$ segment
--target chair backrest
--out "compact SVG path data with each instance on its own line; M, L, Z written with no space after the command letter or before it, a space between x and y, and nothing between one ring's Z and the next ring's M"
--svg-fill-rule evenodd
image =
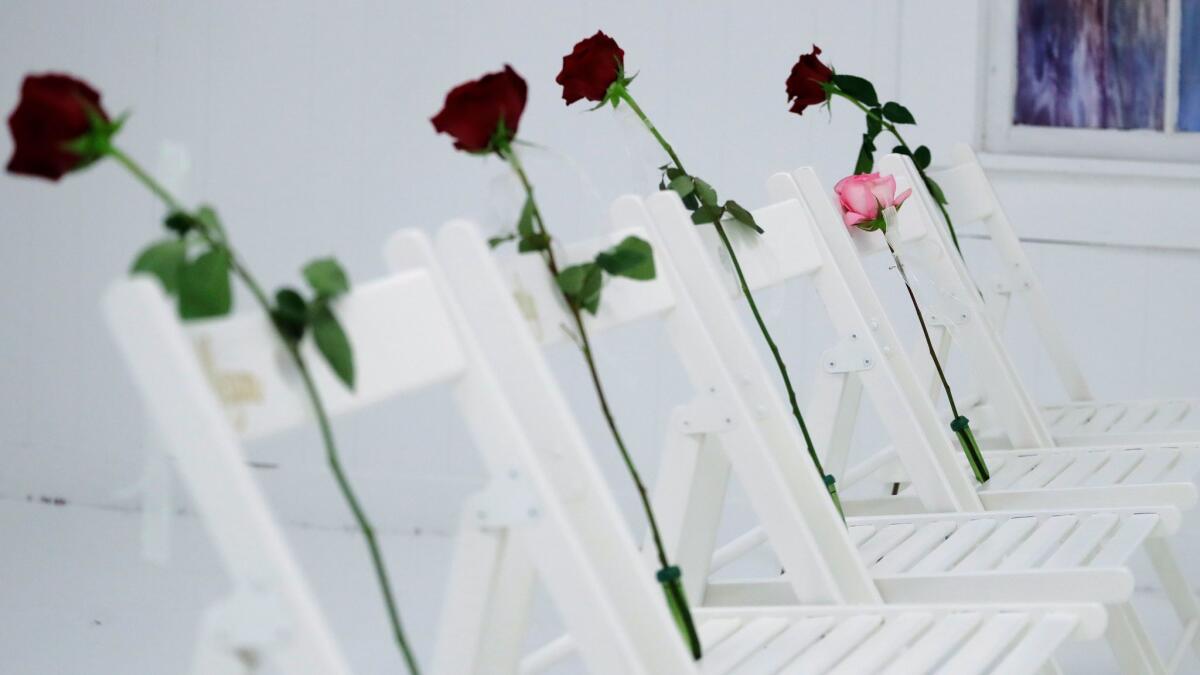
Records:
M559 256L561 265L591 259L595 253L634 233L652 242L658 274L653 281L608 280L598 315L584 317L593 341L601 337L605 328L656 317L663 319L697 396L691 408L718 412L690 431L679 429L675 434L706 433L719 440L746 489L782 564L805 573L792 575L797 596L809 602L878 602L879 597L818 477L798 441L785 442L766 436L754 419L773 416L753 406L769 400L766 390L746 385L749 371L731 375L689 303L679 302L683 285L659 250L660 244L647 228L650 218L641 199L626 196L616 201L611 212L613 234L566 248ZM476 229L462 222L449 224L439 236L439 251L447 277L477 334L489 336L483 348L496 368L503 388L514 400L514 408L535 446L586 451L583 438L536 345L560 341L564 327L573 324L555 284L536 255L510 256L499 265ZM671 528L670 519L660 514L664 531ZM660 473L674 471L681 467L663 467ZM694 573L684 566L685 581ZM681 533L663 532L667 540ZM679 203L679 218L688 218Z
M511 529L559 608L588 665L596 672L695 672L651 574L643 566L614 501L583 443L556 445L527 438L506 394L439 273L428 239L416 231L399 232L389 243L387 255L397 274L357 288L339 301L335 309L354 347L359 384L354 392L346 391L306 342L303 346L331 415L339 415L398 394L449 382L461 412L493 478L501 476L513 520L493 525ZM272 595L282 601L281 616L293 627L290 647L275 651L284 673L349 673L326 624L245 461L239 441L300 425L312 417L296 376L265 317L256 313L183 326L155 281L143 278L118 283L107 298L111 324L149 407L235 583ZM542 402L555 400L537 395L550 374L530 370L522 396ZM492 334L486 344L514 345L510 335ZM514 344L537 354L536 344Z
M464 340L472 372L457 396L493 476L506 476L515 471L533 491L537 516L514 527L588 665L595 672L693 672L693 666L666 606L663 593L638 554L635 543L579 429L508 286L508 282L476 226L463 220L444 225L437 238L439 268L457 321L471 337ZM387 255L394 269L434 267L432 251L417 233L401 233L390 242ZM529 274L535 283L523 286L534 298L549 292L532 271L509 270L518 274ZM495 423L497 408L504 411L504 430ZM558 323L549 323L548 336L559 331Z
M819 442L840 442L831 432L841 423L836 416L858 409L855 398L864 392L870 399L925 508L935 511L981 510L977 492L961 468L960 453L946 437L946 424L923 391L920 380L858 257L857 247L821 182L811 168L774 175L768 182L768 193L779 203L763 211L773 228L805 232L804 255L817 258L820 262L809 275L839 338L823 355L813 390L813 426L821 430ZM772 245L770 240L764 237L759 245ZM861 388L849 387L855 381Z
M968 369L976 387L995 410L998 422L1014 447L1051 447L1054 441L1034 401L1030 398L989 318L981 296L963 262L951 243L947 227L910 158L890 153L878 162L879 172L895 176L898 191L912 188L913 194L899 211L898 234L907 247L899 253L908 259L908 265L919 270L918 284L927 281L930 285L928 296L936 299L941 308L926 308L927 314L934 313L937 320L931 320L937 331L947 330L952 345L962 350L970 365Z
M1002 276L997 281L998 294L990 302L1007 304L1009 296L1024 299L1034 328L1068 396L1073 400L1090 400L1092 395L1085 377L1052 310L1040 281L1024 252L1020 242L991 184L971 147L963 142L955 145L951 153L952 166L929 173L939 184L947 198L950 214L956 223L965 224L977 221L982 222L1003 268ZM1006 312L1004 306L990 313L997 331L1002 331Z
M238 593L251 593L278 609L274 617L292 638L273 653L284 673L345 673L350 672L243 456L240 439L294 427L312 418L298 379L265 315L254 313L183 325L176 316L173 305L156 282L146 276L116 282L105 297L107 319L166 451L172 456ZM306 341L303 348L332 414L344 413L395 393L454 376L464 366L452 326L437 304L431 277L416 271L360 287L338 302L336 311L354 345L360 382L355 393L344 389Z

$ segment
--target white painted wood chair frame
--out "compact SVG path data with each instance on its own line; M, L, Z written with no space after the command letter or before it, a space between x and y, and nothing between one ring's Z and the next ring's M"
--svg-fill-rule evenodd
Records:
M859 391L868 394L895 443L895 453L913 482L900 496L913 498L908 501L891 497L846 505L849 510L930 507L929 480L921 480L922 464L912 462L899 446L903 426L913 427L908 435L925 433L925 443L918 446L942 467L941 476L961 490L978 491L977 504L988 510L1037 506L1046 508L1162 505L1188 508L1196 502L1196 489L1189 479L1196 465L1182 460L1177 452L1162 451L1142 468L1132 470L1143 458L1141 451L1060 449L985 452L994 476L985 486L977 486L930 398L925 395L925 381L916 374L870 284L858 256L885 249L881 233L849 232L815 174L809 169L773 176L768 186L775 199L801 198L808 208L806 220L777 223L776 228L814 229L817 240L809 243L829 264L813 277L818 293L842 338L856 336L857 359L873 365L838 377L860 379L860 387L849 401L837 395L850 385L839 385L828 375L818 375L817 398L841 399L835 415L825 413L811 421L815 428L826 429L851 424L857 412ZM1145 543L1165 588L1179 591L1176 609L1191 638L1200 622L1200 608L1179 571L1179 566L1165 541L1156 536ZM902 220L910 204L901 209L900 231L892 234L903 256L911 258L911 242L918 238L920 221ZM885 465L891 455L881 453L843 474L843 483L852 484ZM908 400L908 409L893 409L893 400ZM776 245L770 237L761 237L760 248ZM875 369L891 372L891 377L869 376ZM1180 659L1186 639L1172 660ZM843 465L836 464L826 470L840 471Z
M1122 563L1149 534L1163 535L1177 527L1178 513L1170 507L1129 509L1115 512L1043 511L927 516L884 516L854 521L860 540L850 540L803 450L802 439L737 319L704 325L695 306L714 305L735 318L729 292L711 275L708 288L693 277L684 282L659 256L659 280L639 283L616 280L607 286L600 314L591 322L594 342L605 327L655 316L665 319L674 346L697 392L697 399L677 411L669 428L655 501L671 559L682 567L690 596L712 606L842 601L850 591L877 603L881 597L893 602L1038 600L1110 602L1123 619L1113 630L1117 652L1137 662L1156 658L1128 605L1133 579ZM464 227L450 227L441 239L462 242L442 255L457 293L476 295L469 316L486 316L482 308L511 305L505 294L516 294L535 335L545 343L560 341L568 321L553 284L536 256L513 257L505 275L480 279L491 258L481 236L456 236ZM804 572L767 580L710 582L708 576L725 487L732 472L743 482L783 567ZM622 198L613 208L614 235L565 250L564 261L584 260L632 232L642 233L659 249L658 235L644 230L651 217L636 198ZM670 208L679 225L673 232L697 233L677 199L668 193L650 198L650 212ZM975 556L969 550L994 528L998 534ZM498 330L481 322L476 332L495 336ZM817 546L814 531L834 537ZM959 530L963 532L947 547L938 545ZM807 498L795 494L793 485L805 486ZM544 419L544 411L536 409L530 422ZM1080 518L1090 523L1071 532ZM1094 556L1094 565L1080 567L1084 560ZM892 545L908 541L900 553ZM780 458L793 458L780 468ZM501 361L516 362L508 353Z
M535 573L545 584L593 672L695 673L651 576L645 573L633 542L584 445L531 445L473 339L459 332L463 318L436 287L430 248L420 233L399 233L389 245L388 260L401 271L394 277L359 287L338 303L337 312L353 342L360 379L353 395L340 387L307 343L305 349L331 413L335 416L398 393L449 382L493 478L487 487L465 505L454 570L453 610L444 616L434 671L449 673L516 671ZM234 592L205 615L193 670L198 675L242 675L260 663L289 674L340 675L350 672L244 458L239 440L267 435L304 423L311 418L306 401L265 316L253 314L183 326L156 282L143 278L117 283L106 299L110 324L148 407L232 579ZM1025 620L1025 630L1044 624L1062 640L1073 631L1086 636L1104 622L1094 607L1059 607L1046 611L985 611L984 622ZM902 609L874 614L908 625L914 618L931 617L959 621L954 612L907 613ZM787 626L832 615L799 611L784 615ZM727 613L720 625L730 629L744 622ZM833 612L834 621L854 619L854 612ZM980 640L981 647L994 648L995 641ZM1028 640L1031 659L1040 651Z
M1197 490L1191 479L1200 467L1200 456L1185 448L1055 448L985 451L993 478L983 487L962 472L962 452L947 431L947 414L934 408L927 381L920 373L932 367L927 352L911 355L898 347L898 338L859 258L887 251L880 232L848 231L814 173L804 168L790 175L778 174L769 181L769 190L775 199L800 199L808 209L803 224L819 232L821 250L828 253L829 267L813 278L827 314L843 333L862 335L864 325L871 331L859 345L879 366L862 370L856 378L819 373L814 426L853 425L857 411L857 398L839 397L838 417L822 412L821 404L836 397L839 380L856 379L866 384L866 392L891 435L895 453L906 452L900 445L919 432L923 440L901 458L913 483L911 491L926 509L963 508L953 505L947 507L925 495L940 495L930 484L945 480L957 494L977 493L985 509L1170 505L1187 510L1197 503ZM893 240L910 268L918 267L936 255L951 256L943 247L930 252L921 214L920 192L901 208ZM982 324L978 309L951 296L941 307L952 305L958 310L951 332ZM910 458L914 451L934 457L941 468L936 481L920 476L921 464ZM849 469L850 477L860 476L871 464ZM882 361L872 355L886 348L888 358ZM874 370L889 371L889 377L871 376ZM912 508L901 503L889 508ZM925 310L936 318L939 310ZM959 502L972 509L973 502ZM845 473L840 462L835 467Z
M1182 488L1200 469L1200 447L1190 442L1121 448L1120 439L1095 434L1092 439L1105 439L1110 447L1069 446L1061 448L1061 454L1028 450L1024 448L1050 448L1056 445L1040 411L1022 385L997 333L991 329L984 305L952 244L910 159L891 154L880 160L880 170L895 176L899 188L914 187L913 195L900 211L897 237L902 241L909 259L907 266L921 271L920 279L933 286L928 295L944 299L943 307L954 306L955 315L933 322L933 309L926 312L945 355L950 345L960 345L971 367L967 369L977 387L983 389L990 409L1010 411L996 420L1018 450L992 456L1013 462L1006 468L997 467L987 489L998 489L1015 482L1030 484L1032 477L1046 475L1047 484L1136 487L1153 485L1153 493L1141 503L1168 503L1189 509L1196 503L1194 484L1189 491ZM854 235L860 255L869 255L878 248L878 237ZM929 359L922 353L913 358L929 372ZM841 264L848 268L854 265L846 254ZM1069 465L1066 456L1077 457Z
M963 622L960 606L931 608L879 607L879 596L865 577L828 570L828 557L800 548L785 549L787 555L825 569L826 587L806 582L796 587L823 602L841 602L841 596L875 607L819 607L756 609L696 608L707 655L699 665L701 673L752 673L880 670L897 655L902 643L924 636L892 664L891 672L925 672L940 662L944 672L976 672L991 666L997 654L992 646L973 658L952 655L969 646L955 638L943 643L942 633ZM564 456L576 456L590 467L586 445L544 361L538 344L559 341L567 317L555 286L536 255L510 258L502 272L479 232L469 223L456 221L441 230L438 249L450 288L463 309L460 320L488 339L475 342L467 351L478 350L495 368L498 385L533 446L541 449L538 460L553 468L555 487L571 507L607 497L602 489L567 470ZM638 283L615 279L607 287L599 316L588 320L593 333L617 323L662 313L673 303L662 275L671 275L670 268L660 266L660 280ZM442 636L463 634L454 625L481 631L504 616L493 611L480 626L477 590L489 576L487 564L480 572L476 547L460 542ZM700 426L712 431L683 431L679 435L712 434L723 439L736 429L753 430L755 425L714 418L733 413L744 419L750 414L745 408L722 409L720 392L733 383L716 366L715 380L700 380L700 403L682 408L674 417L673 428ZM661 591L649 583L653 570L648 563L624 558L624 572L609 568L605 578L623 575L637 578L641 596L657 606L643 621L666 619ZM523 672L535 672L555 661L579 641L572 630L571 637L526 660ZM1011 620L1022 640L1058 642L1065 626L1031 628L1019 620ZM631 231L621 227L612 237L567 249L565 261L587 259L599 249L615 242ZM646 218L637 199L625 199L613 208L617 224ZM1033 659L1022 657L995 667L1022 670L1039 667L1049 656L1041 647ZM1084 608L1078 636L1095 636L1099 629L1092 609ZM613 534L610 546L635 556L632 538ZM821 491L818 499L805 501L805 509L825 509L836 520ZM810 530L802 521L789 538L807 541ZM593 553L615 566L623 558L614 551ZM596 672L689 672L685 670L633 670L628 662L623 669ZM720 364L700 339L696 350L713 364ZM455 640L438 654L462 650L462 640ZM913 618L912 611L938 613L942 618ZM663 635L638 635L650 647ZM537 548L537 556L554 556L553 547ZM832 534L850 542L845 530L839 524ZM676 467L680 471L695 471L698 461ZM862 567L851 547L849 565ZM479 524L468 510L467 530ZM690 442L695 454L704 452L698 440ZM991 642L980 629L973 634L984 643ZM504 593L512 602L525 590ZM924 663L926 649L939 655ZM619 520L613 505L609 527ZM1080 607L1059 603L1069 614ZM428 263L409 255L410 265ZM490 672L505 670L489 660ZM708 504L691 503L707 513ZM437 672L475 672L441 668ZM676 635L668 640L683 645Z
M283 365L288 360L266 315L254 313L184 325L176 318L173 303L148 276L115 283L105 301L110 328L140 391L149 418L188 491L231 580L232 593L208 611L202 623L193 672L199 675L221 675L248 672L258 662L291 674L340 675L350 672L245 458L240 441L272 434L309 422L312 413L295 371ZM438 322L431 280L424 274L409 274L360 287L337 304L338 315L355 343L360 380L353 394L337 381L308 341L303 347L331 415L338 415L408 388L416 388L445 377L462 366L455 348L428 348L453 338L449 322ZM424 318L411 329L402 320L407 314Z
M898 344L880 307L857 311L845 280L834 266L823 264L829 255L819 235L803 226L803 208L794 200L756 211L755 217L768 233L757 237L730 227L752 289L795 276L812 275L825 304L850 313L833 312L841 340L828 351L818 394L830 409L847 400L848 378L855 378L886 404L898 406L888 425L901 438L916 439L913 447L898 448L915 468L914 479L927 488L917 493L935 510L981 510L980 501L953 448L946 442L931 404L924 405L925 416L904 408L903 401L927 402L920 396L905 397L896 382L906 377L911 386L919 386L914 374L890 367L888 343ZM682 295L697 305L723 359L757 359L743 331L728 328L741 326L729 298L737 289L720 281L713 264L723 250L715 235L692 226L677 199L667 192L649 199L659 240L665 242L664 250L684 280ZM867 523L852 518L851 525L865 525L863 555L880 577L875 580L881 589L903 594L909 581L902 572L927 569L918 559L940 547L935 559L971 538L971 527L991 528L970 515L952 526L940 515L942 531L926 522ZM1055 568L1065 559L1051 550L1061 545L1080 563L1091 555L1074 549L1084 540L1086 549L1098 544L1089 533L1110 528L1114 514L1086 512L1082 514L1058 513L1035 525L1026 521L1026 532L1004 543L1003 526L994 531L999 538L984 548L1005 545L1014 547L1000 567L1030 565L1034 570L1041 561ZM1144 666L1153 670L1158 659L1125 598L1115 601L1114 611L1123 618L1110 637L1120 660L1135 673ZM782 582L712 582L705 601L779 602ZM992 589L1006 594L1017 593L1021 583L1010 580L993 584L985 579L973 579L954 592L980 600ZM1156 509L1136 507L1126 513L1125 527L1138 528L1133 523L1145 516L1147 529L1130 536L1139 543L1154 527ZM818 409L813 424L822 441L832 436L840 421ZM742 392L771 392L768 381L742 375ZM901 542L912 551L884 563L892 546ZM954 577L931 580L928 590L955 585ZM1043 579L1041 593L1062 585ZM792 423L785 410L777 409L774 418ZM946 547L949 537L961 528L957 542ZM803 456L803 445L793 441L793 451ZM958 527L967 520L977 523L970 527ZM1122 555L1131 554L1139 545L1135 544ZM722 563L732 554L721 554Z
M983 224L1004 271L990 284L985 284L988 314L994 332L1002 332L1012 301L1021 300L1026 308L1037 336L1069 398L1069 403L1037 406L1056 443L1063 445L1091 445L1109 443L1200 442L1200 427L1192 416L1200 411L1200 399L1175 398L1113 401L1096 400L1038 278L1003 208L973 150L967 144L957 144L951 153L952 166L932 173L949 199L948 208L956 223L967 224L978 221Z

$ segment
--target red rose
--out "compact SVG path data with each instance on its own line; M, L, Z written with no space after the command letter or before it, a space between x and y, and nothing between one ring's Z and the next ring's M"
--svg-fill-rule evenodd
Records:
M616 41L600 30L596 34L577 43L570 54L563 57L563 66L555 81L563 87L563 98L568 105L582 99L599 102L603 100L610 86L616 81L623 66L623 51Z
M442 110L431 119L436 132L450 134L455 140L455 148L473 152L496 150L491 144L501 121L508 133L508 141L515 137L527 97L527 85L524 79L507 64L503 71L487 74L479 79L461 84L449 92Z
M786 82L788 100L793 103L790 111L801 115L807 106L824 103L828 97L821 85L833 79L833 71L816 57L822 52L819 47L813 45L812 53L800 56L798 62L794 65Z
M92 128L88 113L89 109L107 122L108 116L101 107L100 94L86 83L64 74L27 75L22 84L20 101L8 120L14 143L14 152L6 167L10 173L34 176L57 180L66 173L90 163L96 157L87 157L67 148L67 144L86 135Z

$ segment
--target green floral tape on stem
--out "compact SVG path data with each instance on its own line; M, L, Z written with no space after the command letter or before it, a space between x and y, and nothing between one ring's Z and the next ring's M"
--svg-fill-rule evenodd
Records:
M703 654L697 630L693 621L681 580L681 570L676 566L672 565L659 570L656 575L657 580L662 584L668 605L678 628L684 637L694 659L699 660Z
M830 474L826 474L824 477L824 482L832 500L837 510L843 521L845 521L845 516L836 485L836 480L834 476Z
M958 416L952 421L950 426L958 438L974 474L978 482L983 483L990 479L990 473L978 444L969 426L969 420L964 416Z

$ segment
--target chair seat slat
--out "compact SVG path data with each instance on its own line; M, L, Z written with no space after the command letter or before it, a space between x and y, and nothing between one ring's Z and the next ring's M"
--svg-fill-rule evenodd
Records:
M915 525L911 523L894 523L883 528L859 547L859 553L864 562L868 567L875 564L887 553L911 536L916 529Z
M883 617L878 615L858 615L842 621L820 640L780 671L780 675L807 675L825 672L880 627L883 622Z
M1148 421L1153 418L1157 410L1157 406L1151 402L1131 402L1125 415L1116 423L1112 426L1111 431L1116 432L1122 432L1137 431L1141 430Z
M1148 483L1157 480L1166 473L1179 456L1179 450L1172 448L1152 448L1147 450L1141 462L1124 478L1122 482L1128 484Z
M882 628L877 631L843 661L830 671L830 675L857 675L861 673L877 672L893 657L933 622L934 616L928 613L907 613L887 620Z
M1071 464L1073 460L1072 455L1067 453L1050 453L1042 456L1039 464L1031 471L1027 473L1012 484L1010 489L1031 489L1042 488Z
M982 491L992 491L1006 489L1034 468L1038 464L1039 456L1035 454L1014 457L1010 458L1003 468L993 474L988 482L983 486Z
M858 525L849 527L849 533L851 540L855 546L859 546L874 534L877 528L869 525Z
M953 568L956 571L978 571L992 569L997 562L1007 555L1026 537L1037 527L1037 520L1031 516L1005 520L990 536L985 539Z
M944 542L956 530L956 524L949 521L941 521L921 526L909 539L885 554L881 560L872 567L872 572L876 574L891 574L905 571L935 548Z
M1024 613L1003 613L989 617L984 623L961 647L953 656L936 671L940 675L971 675L978 673L990 672L990 666L1030 625L1030 616Z
M1137 549L1158 524L1160 519L1157 514L1135 514L1123 519L1115 533L1103 544L1100 550L1090 562L1093 567L1123 565Z
M1106 463L1084 481L1083 486L1088 487L1100 487L1118 484L1141 460L1145 453L1140 449L1126 449L1114 453Z
M702 647L706 650L715 648L718 644L731 635L742 625L743 621L739 618L724 618L722 619L711 619L701 624L698 628L699 637Z
M732 671L729 675L762 675L766 673L775 673L820 638L834 623L834 617L815 617L797 621Z
M1089 516L1081 522L1059 548L1048 558L1042 567L1050 569L1058 569L1081 566L1097 547L1119 522L1117 515L1112 513L1100 513Z
M715 647L708 650L700 663L701 671L704 675L723 675L744 661L757 650L761 649L774 638L786 629L789 623L786 619L775 617L763 617L749 621L726 639L722 641Z
M982 613L950 613L940 619L902 654L883 672L887 675L910 675L914 673L926 673L943 661L956 650L959 644L978 627L983 620Z
M997 521L989 519L978 519L959 526L956 531L928 555L912 566L910 572L924 574L946 571L958 562L972 550L985 537L996 527Z
M1058 488L1076 487L1082 484L1086 479L1092 475L1105 463L1110 460L1114 453L1113 451L1097 451L1074 455L1074 460L1070 466L1051 480L1045 487L1053 489Z
M1035 566L1047 557L1056 549L1078 522L1078 518L1073 515L1060 515L1048 518L1040 523L1037 529L997 565L997 570L1010 570L1030 568Z
M1086 427L1097 415L1099 411L1097 407L1088 405L1077 407L1070 410L1056 421L1054 425L1054 431L1061 433L1070 433L1077 432Z
M999 673L1022 672L1035 672L1049 660L1055 651L1071 634L1078 623L1077 617L1060 613L1052 613L1038 620L1016 644L1012 646L1002 660L997 663L994 672Z

